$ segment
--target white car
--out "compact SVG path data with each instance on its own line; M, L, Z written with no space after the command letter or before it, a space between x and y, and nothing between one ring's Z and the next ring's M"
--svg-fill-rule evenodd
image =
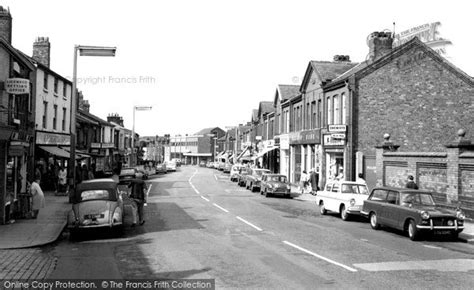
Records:
M171 171L176 171L177 166L176 162L170 161L166 161L168 162L164 162L166 163L166 167L168 172Z
M232 166L230 172L230 181L237 181L239 176L240 168L244 165L238 164L236 164Z
M343 221L348 219L350 215L360 215L364 200L368 199L369 191L366 184L349 181L329 181L323 190L317 192L316 201L319 206L320 212L323 216L329 211L339 213Z

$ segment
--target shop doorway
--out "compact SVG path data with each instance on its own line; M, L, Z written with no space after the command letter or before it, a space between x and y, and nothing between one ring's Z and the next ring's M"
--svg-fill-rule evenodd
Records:
M328 152L326 155L327 164L326 169L326 174L327 180L336 179L341 173L343 177L344 175L344 153L342 152Z

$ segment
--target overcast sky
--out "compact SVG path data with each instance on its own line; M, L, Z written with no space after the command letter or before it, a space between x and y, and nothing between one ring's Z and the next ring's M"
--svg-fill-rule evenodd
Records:
M78 0L74 1L54 0L0 0L0 5L10 8L13 19L13 45L31 56L34 39L39 36L49 37L51 44L51 70L72 79L74 45L117 46L117 53L115 58L78 57L78 87L91 104L90 112L104 119L112 112L124 116L125 126L131 129L133 122L133 106L153 106L152 111L136 111L135 129L140 135L191 134L203 128L218 126L223 128L250 121L252 109L257 109L260 101L273 101L277 84L299 84L310 60L332 60L335 54L350 55L352 62L364 61L368 53L366 38L371 32L394 28L392 23L396 22L396 33L426 23L441 21L440 36L454 43L447 48L448 59L466 73L474 76L473 43L472 30L474 26L471 1L382 1L306 1L300 0L272 1L176 0L162 1Z

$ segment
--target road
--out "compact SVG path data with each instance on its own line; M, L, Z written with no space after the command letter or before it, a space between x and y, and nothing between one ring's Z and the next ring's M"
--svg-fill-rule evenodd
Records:
M60 241L53 245L50 251L57 259L57 263L49 278L58 279L88 278L111 279L169 278L174 279L215 279L217 289L228 288L280 288L303 289L326 288L360 288L364 289L383 288L405 289L410 288L443 288L468 289L474 285L474 245L440 238L417 242L413 242L399 232L384 229L379 231L372 230L367 222L361 219L345 222L335 215L321 216L314 203L297 199L275 198L266 198L258 193L253 193L229 181L228 175L213 169L183 166L177 172L156 176L148 181L152 185L146 209L146 224L139 227L126 227L123 237L108 233L94 233L79 240L69 240L66 232Z

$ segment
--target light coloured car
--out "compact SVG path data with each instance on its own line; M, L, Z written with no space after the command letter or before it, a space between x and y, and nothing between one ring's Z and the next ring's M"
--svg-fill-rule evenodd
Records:
M255 169L251 169L251 173L245 176L246 182L245 184L247 189L250 189L252 192L259 188L260 191L260 185L263 174L266 174L271 173L270 170L266 169L254 168Z
M282 174L264 174L261 181L260 188L260 193L265 195L267 197L277 195L286 197L291 198L291 190L290 185L286 176Z
M232 166L230 172L230 181L236 182L237 181L238 181L239 174L240 168L244 165L238 164L236 164Z
M95 228L116 228L121 229L123 224L123 202L121 193L118 188L118 183L112 179L93 179L95 180L85 181L77 185L77 187L74 193L72 209L68 214L67 225L73 235L77 234L77 230Z
M341 217L344 221L349 219L350 215L360 215L361 210L364 202L369 196L369 191L366 184L349 181L329 181L322 191L317 191L316 202L319 206L320 212L323 216L328 211L339 213Z
M172 171L176 171L177 170L177 166L176 162L171 161L167 161L165 162L166 166L168 172Z

